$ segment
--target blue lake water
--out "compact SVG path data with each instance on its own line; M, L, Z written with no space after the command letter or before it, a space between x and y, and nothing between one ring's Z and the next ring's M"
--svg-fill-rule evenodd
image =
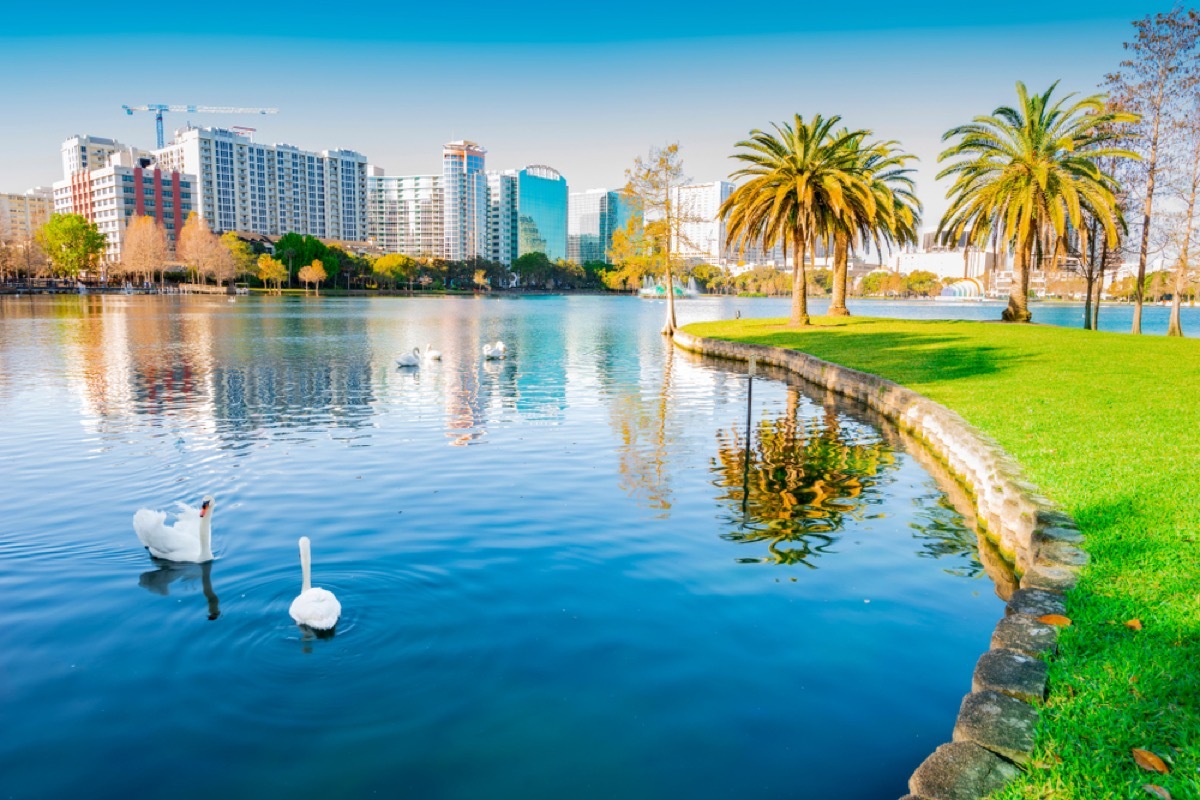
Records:
M755 378L747 449L747 379L740 366L676 353L660 336L662 305L630 298L550 297L515 299L313 299L93 297L0 298L0 416L6 422L0 500L0 595L6 609L0 654L0 796L230 798L279 796L457 798L877 798L903 795L909 772L950 733L957 708L1002 607L974 549L975 534L899 436L855 407L775 375ZM199 499L215 494L213 564L170 568L152 563L130 527L134 510ZM335 591L345 610L334 637L316 640L293 625L287 610L301 583L296 541L312 538L315 584ZM731 316L735 308L773 309L772 303L712 298L679 304L683 321ZM416 370L396 369L395 355L430 342L444 359ZM508 342L508 359L484 363L479 348L495 338Z

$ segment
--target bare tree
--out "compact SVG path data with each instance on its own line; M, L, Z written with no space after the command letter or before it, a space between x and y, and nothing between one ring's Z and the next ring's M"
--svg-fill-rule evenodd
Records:
M1128 58L1121 62L1119 70L1106 78L1106 85L1119 108L1140 115L1140 121L1129 128L1127 145L1143 156L1140 185L1141 193L1141 244L1139 250L1132 332L1140 334L1146 265L1149 251L1156 185L1163 167L1163 138L1180 112L1178 103L1195 92L1198 75L1197 53L1200 42L1200 13L1178 6L1168 12L1146 17L1133 23L1136 33L1133 41L1124 43Z
M151 280L155 273L162 270L169 255L169 248L165 229L151 216L140 216L131 221L126 229L121 251L120 271L128 275L145 275Z
M673 260L673 245L683 236L682 219L675 189L688 183L684 171L678 142L662 147L651 147L647 158L635 157L634 165L626 171L627 184L624 191L634 198L642 213L645 224L645 235L654 251L660 256L664 268L667 293L667 315L662 334L672 335L676 327Z

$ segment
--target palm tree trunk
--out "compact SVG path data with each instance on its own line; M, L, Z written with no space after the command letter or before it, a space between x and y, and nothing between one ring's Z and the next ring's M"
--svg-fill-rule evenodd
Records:
M847 287L849 235L844 232L840 231L834 234L834 266L832 280L833 297L828 313L833 316L849 316L850 313L845 304Z
M1032 230L1024 243L1019 243L1014 254L1013 276L1008 305L1002 314L1002 319L1011 322L1027 322L1031 321L1032 316L1028 309L1029 265L1034 236Z
M807 291L806 250L808 243L806 237L798 233L795 238L795 249L792 283L792 302L790 322L791 326L804 326L809 324L809 317L807 307Z

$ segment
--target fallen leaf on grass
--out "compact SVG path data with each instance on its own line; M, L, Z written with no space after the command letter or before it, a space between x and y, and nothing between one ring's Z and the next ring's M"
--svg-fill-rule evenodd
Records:
M1065 627L1069 626L1073 623L1069 618L1059 614L1047 614L1038 618L1038 621L1052 626Z
M1162 800L1172 800L1172 796L1168 790L1161 786L1153 784L1144 784L1141 788L1149 794L1159 797Z
M1139 619L1135 618L1129 620L1124 623L1125 626L1133 630L1142 630L1143 626Z
M1164 761L1157 755L1149 751L1137 748L1132 748L1131 752L1136 763L1145 770L1158 772L1164 774L1168 774L1169 770Z

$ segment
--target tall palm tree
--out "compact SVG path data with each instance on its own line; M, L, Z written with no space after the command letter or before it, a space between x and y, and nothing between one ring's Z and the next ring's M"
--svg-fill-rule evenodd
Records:
M848 258L850 248L856 239L868 248L872 242L881 253L881 243L900 245L917 242L921 216L921 204L917 198L911 169L905 165L917 157L900 150L895 140L867 144L863 138L846 141L875 196L876 213L871 217L848 215L833 230L833 254L832 299L828 314L839 316L849 316L845 303L847 288Z
M1017 107L1000 106L989 116L976 117L973 122L948 130L942 141L958 139L941 153L938 160L959 159L939 173L938 178L953 176L956 180L947 195L952 202L938 226L938 236L954 243L965 235L968 245L983 246L994 230L1014 251L1012 288L1003 320L1025 322L1032 318L1028 308L1029 270L1037 240L1046 234L1061 240L1069 227L1080 229L1084 210L1098 218L1108 243L1115 246L1118 238L1117 182L1097 164L1102 157L1137 158L1134 153L1107 145L1116 137L1113 124L1136 121L1136 115L1106 109L1102 94L1073 101L1074 93L1052 101L1057 81L1044 94L1030 96L1024 84L1017 82Z
M773 124L774 133L754 129L748 139L735 144L743 150L732 157L747 164L730 176L749 178L724 201L719 213L728 220L726 244L744 250L747 245L757 244L768 250L779 244L793 253L792 302L790 322L795 326L808 324L806 258L818 238L826 239L838 223L857 217L874 218L877 198L856 164L849 142L867 136L865 130L831 134L841 117L814 115L808 123L797 113L792 123Z

